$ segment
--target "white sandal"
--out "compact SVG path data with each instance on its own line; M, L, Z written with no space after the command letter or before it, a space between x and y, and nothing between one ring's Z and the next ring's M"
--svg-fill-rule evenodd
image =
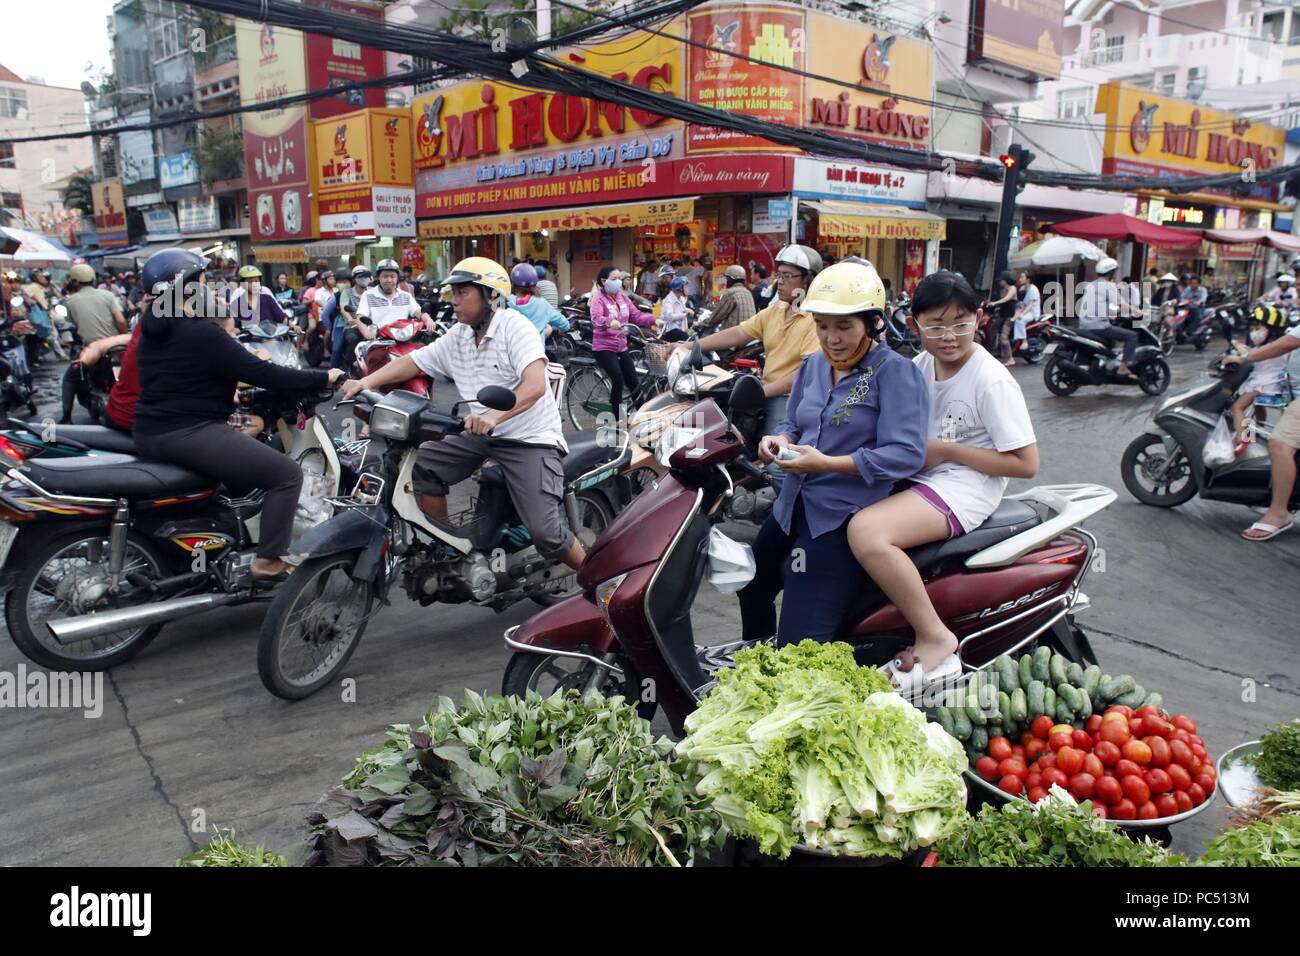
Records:
M899 668L896 660L892 660L878 669L892 679L900 695L906 698L917 697L930 685L956 679L962 675L963 671L960 657L954 652L946 657L934 670L926 672L918 660L909 671L903 671Z

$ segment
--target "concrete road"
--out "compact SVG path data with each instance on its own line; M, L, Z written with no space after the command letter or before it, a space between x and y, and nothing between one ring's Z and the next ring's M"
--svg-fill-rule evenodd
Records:
M173 624L136 660L106 675L104 712L97 720L57 710L0 709L0 864L167 865L207 840L199 825L234 827L239 839L284 849L302 838L304 811L348 770L357 754L378 742L387 723L416 721L439 695L457 696L464 687L496 692L508 656L499 635L535 611L530 603L498 615L475 607L437 606L422 609L401 596L377 617L346 671L357 683L354 703L333 690L290 705L263 690L254 667L260 609L247 606ZM1118 489L1119 501L1089 524L1105 548L1105 567L1085 585L1094 605L1081 618L1108 673L1131 672L1149 689L1162 691L1168 706L1195 717L1214 756L1300 711L1300 635L1295 608L1300 532L1263 545L1243 542L1237 534L1252 518L1247 508L1194 501L1170 512L1142 506L1121 488L1118 465L1124 445L1142 430L1157 402L1133 390L1087 390L1065 400L1048 395L1037 367L1017 367L1042 448L1041 482L1098 482ZM696 632L709 643L732 639L739 627L734 600L705 586L696 605ZM1196 854L1226 819L1220 802L1175 830L1175 849ZM1199 374L1207 360L1182 348L1174 357L1175 388ZM25 660L7 636L0 637L0 671L14 672Z

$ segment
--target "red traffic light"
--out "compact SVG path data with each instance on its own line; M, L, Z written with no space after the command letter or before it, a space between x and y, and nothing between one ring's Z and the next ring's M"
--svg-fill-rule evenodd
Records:
M1004 167L1008 169L1014 168L1017 163L1017 159L1013 156L1006 154L999 156L999 160Z

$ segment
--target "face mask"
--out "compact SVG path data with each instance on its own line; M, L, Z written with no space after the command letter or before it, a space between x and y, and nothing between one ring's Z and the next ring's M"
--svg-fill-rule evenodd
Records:
M1265 329L1256 329L1251 331L1249 337L1252 344L1257 345L1261 345L1265 343L1268 337L1268 331Z
M363 277L359 277L354 280L354 285L360 288L366 288L370 283L370 279Z
M611 295L615 295L622 291L622 284L620 280L609 279L602 284L605 292Z

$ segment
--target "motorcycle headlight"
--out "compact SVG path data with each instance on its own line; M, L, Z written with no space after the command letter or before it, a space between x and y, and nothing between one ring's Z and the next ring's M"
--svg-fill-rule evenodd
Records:
M411 417L407 412L384 405L376 405L369 421L371 434L397 441L408 441L411 427Z
M675 424L666 430L659 440L656 447L656 457L660 464L666 468L670 467L669 461L672 455L678 450L695 442L702 433L703 429L686 427Z
M629 575L625 573L600 583L595 590L595 597L598 608L607 625L614 630L609 612L609 605L617 589Z
M696 373L691 372L678 377L672 386L673 393L678 396L691 397L697 394L699 387Z

